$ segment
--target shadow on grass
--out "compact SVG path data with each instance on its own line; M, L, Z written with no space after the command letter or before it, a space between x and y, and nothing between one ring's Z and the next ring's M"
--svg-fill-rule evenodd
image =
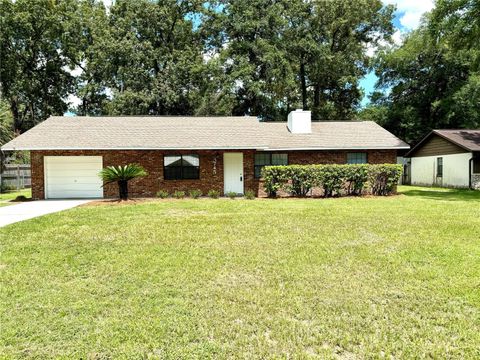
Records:
M458 189L432 188L423 187L423 188L416 187L412 187L404 186L399 193L407 196L418 197L427 199L449 201L478 201L480 206L480 191L476 190Z

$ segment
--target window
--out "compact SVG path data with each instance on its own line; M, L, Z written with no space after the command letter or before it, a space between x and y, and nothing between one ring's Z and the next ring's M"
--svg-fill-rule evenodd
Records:
M357 152L359 153L347 153L347 164L366 164L367 162L367 153Z
M198 179L199 179L199 155L174 155L172 156L164 156L164 179L167 180Z
M261 171L264 166L277 165L288 165L288 154L257 153L255 156L255 178L261 178Z
M476 174L480 174L480 157L476 158L474 158L473 163L473 173Z
M443 159L442 157L438 157L437 160L437 177L443 177Z

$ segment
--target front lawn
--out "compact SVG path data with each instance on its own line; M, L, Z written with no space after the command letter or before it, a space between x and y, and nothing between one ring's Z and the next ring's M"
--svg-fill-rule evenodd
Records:
M46 358L53 357L102 359L113 358L341 358L480 358L480 192L403 187L400 196L377 198L246 200L167 200L115 206L110 205L86 206L11 225L1 229L0 292L0 353L6 358Z

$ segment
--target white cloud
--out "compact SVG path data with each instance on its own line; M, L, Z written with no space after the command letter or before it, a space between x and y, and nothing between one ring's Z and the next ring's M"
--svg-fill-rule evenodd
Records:
M396 30L392 36L393 43L398 46L400 46L401 45L403 41L402 32L400 30Z
M67 98L66 101L69 105L69 106L73 107L77 107L77 106L81 105L82 101L82 100L75 95L74 94L70 94Z
M82 68L80 66L76 66L76 67L72 69L68 66L63 66L63 70L70 73L72 76L76 77L80 76L83 72ZM81 66L84 67L86 66L86 62L84 60L81 62Z
M410 30L415 29L419 26L422 15L434 8L434 0L382 0L386 4L392 4L396 5L397 9L397 13L400 17L399 19L400 23L407 31Z
M106 8L110 8L112 4L114 1L115 0L103 0L103 2Z
M382 40L380 40L377 46L375 46L371 43L366 44L366 54L368 57L372 57L375 55L379 48L384 48L392 45L386 41ZM402 33L400 30L396 30L392 36L393 45L395 46L399 46L402 44L403 40Z
M104 88L104 93L107 97L107 98L111 100L113 97L113 92L111 88L107 87Z

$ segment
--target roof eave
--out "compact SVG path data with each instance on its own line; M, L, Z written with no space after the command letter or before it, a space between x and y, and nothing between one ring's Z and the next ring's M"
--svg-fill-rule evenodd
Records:
M315 150L319 151L322 150L329 151L333 150L337 151L346 150L397 150L410 149L410 146L405 146L372 146L350 147L306 147L284 148L280 147L276 148L269 148L265 150L272 151L304 151Z
M14 147L4 146L0 148L1 151L70 151L94 150L99 151L131 150L242 150L262 150L268 148L265 146L231 146L227 147L223 146L215 147L123 147L56 147L34 147L24 146Z
M405 153L405 157L410 157L429 139L434 135L440 136L442 138L460 147L468 152L472 152L473 150L447 137L440 133L436 130L432 130L425 136L406 154Z
M432 132L448 141L449 141L454 144L470 152L474 151L473 149L460 143L446 136L435 130L432 131Z
M6 146L0 147L1 151L78 151L85 150L104 151L127 150L190 150L248 150L271 151L310 151L314 150L319 151L329 151L334 150L338 151L345 150L403 150L411 148L407 145L405 146L370 146L348 147L279 147L257 146L231 146L227 147L223 146L213 147L30 147L26 146L22 147L12 147Z

